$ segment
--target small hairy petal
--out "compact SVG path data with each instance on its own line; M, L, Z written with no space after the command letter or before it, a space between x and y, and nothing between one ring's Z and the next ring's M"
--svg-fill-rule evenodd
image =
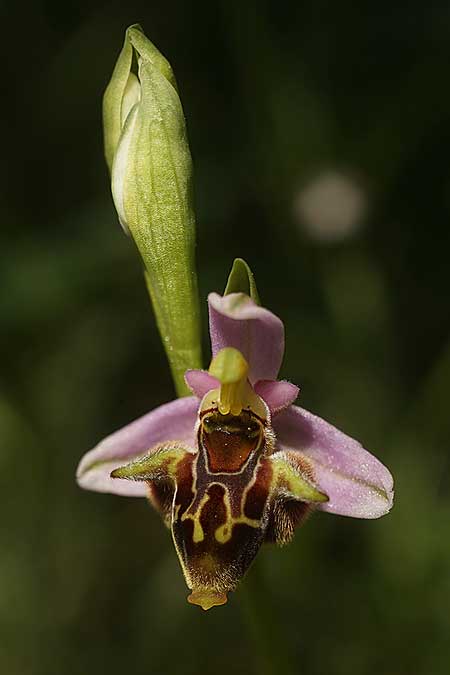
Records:
M95 448L83 456L77 470L77 480L80 487L91 490L128 496L147 496L147 484L111 478L110 474L112 470L145 454L153 447L167 441L176 441L185 446L193 447L195 442L194 433L199 403L197 397L185 397L162 405L102 440Z
M224 347L233 347L239 350L249 364L249 379L252 384L259 380L275 380L280 368L284 352L284 327L282 321L268 310L259 306L249 297L242 293L232 293L223 297L215 293L208 295L210 333L213 357Z
M206 371L202 370L193 369L191 370L187 370L184 377L187 385L194 395L201 400L209 391L220 387L220 382Z
M296 450L309 459L313 468L315 484L329 497L329 501L319 506L322 510L342 515L361 518L377 518L385 514L391 509L393 502L393 479L388 469L375 457L363 448L360 443L345 434L324 420L299 407L292 406L275 418L274 427L277 437L277 448L281 450Z
M254 386L255 391L265 402L269 408L272 416L279 413L291 405L296 399L300 389L295 385L286 381L279 381L259 380Z

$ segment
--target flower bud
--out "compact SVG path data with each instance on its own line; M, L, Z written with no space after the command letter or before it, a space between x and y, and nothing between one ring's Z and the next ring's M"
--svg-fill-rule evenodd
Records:
M113 199L122 226L133 238L144 262L146 282L153 305L159 330L167 353L178 394L183 395L188 393L183 377L187 369L201 367L199 306L195 262L195 219L192 189L192 164L183 112L171 66L147 38L137 24L126 30L125 42L104 96L103 109L105 156L111 175Z

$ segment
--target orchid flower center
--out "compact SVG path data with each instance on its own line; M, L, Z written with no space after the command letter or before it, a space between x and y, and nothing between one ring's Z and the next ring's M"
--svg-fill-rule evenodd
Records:
M267 409L261 398L255 393L248 380L249 365L239 350L231 347L227 347L219 351L212 360L208 373L220 381L220 388L210 391L202 402L202 411L216 407L221 415L240 416L243 410L254 412L264 422L267 418Z

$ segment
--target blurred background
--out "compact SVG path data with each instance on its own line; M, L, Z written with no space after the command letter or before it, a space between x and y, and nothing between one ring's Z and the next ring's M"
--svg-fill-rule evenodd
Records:
M450 415L448 410L450 373L449 251L450 195L450 7L442 2L347 2L305 1L117 2L3 2L1 215L0 306L0 455L3 522L0 563L0 672L10 675L46 675L206 673L314 675L445 674L450 660ZM206 295L211 290L222 291L234 256L243 256L252 266L264 304L284 319L288 343L282 374L301 386L300 403L359 439L393 470L398 495L393 512L379 521L359 521L323 514L313 515L285 550L267 547L229 604L206 613L185 603L187 592L168 532L145 501L82 492L73 479L79 457L105 435L174 396L135 250L117 225L102 148L101 97L122 44L125 27L137 20L173 65L179 84L195 166L199 272L207 356Z

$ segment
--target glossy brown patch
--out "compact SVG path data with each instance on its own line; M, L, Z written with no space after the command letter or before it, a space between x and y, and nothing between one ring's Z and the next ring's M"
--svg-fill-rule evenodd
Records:
M222 415L217 412L210 413L203 418L201 440L207 452L209 470L213 473L236 473L240 471L248 460L250 455L256 448L261 440L263 432L261 424L250 413L243 411L238 417L230 415Z
M270 461L266 459L262 459L256 471L256 480L245 496L244 509L244 513L247 518L254 519L261 519L263 514L268 497L273 473L272 467Z
M194 498L193 483L193 466L196 455L192 454L187 454L185 458L180 461L177 466L176 473L177 496L176 500L178 504L182 504L184 508L187 508Z
M224 499L225 494L225 490L223 486L219 484L212 484L207 491L208 499L202 507L200 515L200 522L206 539L210 539L211 543L215 541L215 533L218 527L226 523L227 516Z

